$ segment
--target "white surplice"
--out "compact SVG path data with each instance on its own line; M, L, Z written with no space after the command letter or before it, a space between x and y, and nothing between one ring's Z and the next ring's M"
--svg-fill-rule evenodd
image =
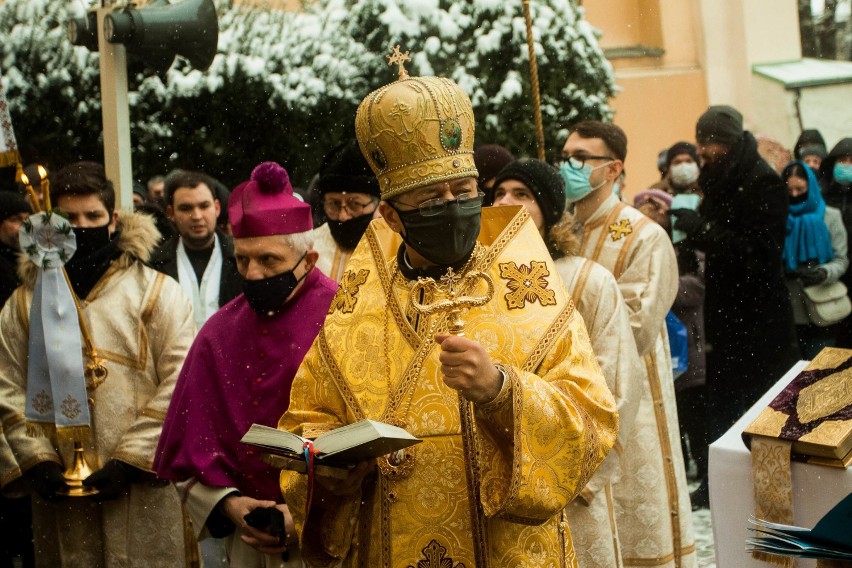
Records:
M672 306L678 287L678 275L676 259L670 239L663 229L637 210L620 202L613 194L583 223L581 255L597 262L614 274L628 308L636 346L644 364L643 390L632 432L624 449L622 464L623 475L613 487L617 522L624 566L688 568L696 564L690 502L681 447L669 346L664 317Z

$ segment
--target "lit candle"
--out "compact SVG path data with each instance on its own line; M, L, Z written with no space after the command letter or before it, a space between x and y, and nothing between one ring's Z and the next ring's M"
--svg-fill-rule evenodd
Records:
M40 212L41 208L39 200L26 174L21 174L21 181L25 186L29 194L32 204L33 208L35 212Z
M51 211L52 209L49 191L49 181L47 178L47 171L42 165L38 165L38 171L40 178L41 182L40 183L44 202L45 206L45 211Z

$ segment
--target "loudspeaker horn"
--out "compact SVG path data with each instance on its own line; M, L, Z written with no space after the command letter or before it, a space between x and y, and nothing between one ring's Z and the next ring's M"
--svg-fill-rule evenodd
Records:
M160 71L168 69L176 54L188 58L192 67L203 71L208 69L215 56L218 40L218 22L213 0L185 0L170 4L164 0L160 0L139 9L129 8L106 15L104 23L104 32L108 42L124 44L129 54L140 55L146 64Z

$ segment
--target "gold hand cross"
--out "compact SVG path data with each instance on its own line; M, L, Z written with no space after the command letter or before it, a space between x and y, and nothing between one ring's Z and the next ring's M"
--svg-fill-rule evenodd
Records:
M431 278L420 278L412 285L409 298L414 309L421 314L428 315L444 312L449 313L448 332L453 335L463 336L465 323L461 316L463 310L484 305L490 301L494 294L494 285L492 279L487 273L476 270L470 271L463 275L457 274L450 268L446 274L439 279L440 284ZM462 296L458 294L467 286L471 285L478 280L485 283L487 289L484 294L477 296ZM430 290L438 296L443 298L428 304L420 304L419 297L421 290Z

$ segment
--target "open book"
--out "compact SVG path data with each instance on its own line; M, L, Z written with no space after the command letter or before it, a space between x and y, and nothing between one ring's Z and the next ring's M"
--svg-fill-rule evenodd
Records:
M800 527L769 522L751 517L750 522L756 526L748 528L754 533L754 537L747 539L748 552L759 552L772 555L822 559L831 559L852 561L852 507L852 493L839 503L820 520L812 530Z
M316 463L340 467L353 465L361 461L387 455L422 441L401 428L380 422L367 419L323 433L313 440ZM257 424L253 424L240 441L257 447L270 453L303 461L303 446L308 439L289 432Z

